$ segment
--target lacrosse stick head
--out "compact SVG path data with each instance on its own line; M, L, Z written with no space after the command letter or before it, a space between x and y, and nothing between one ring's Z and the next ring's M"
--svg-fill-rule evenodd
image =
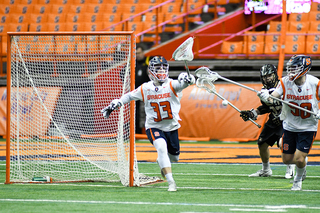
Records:
M217 91L216 90L215 86L211 80L206 78L198 78L196 82L196 86L199 88L201 88L206 89L209 93L213 93Z
M202 67L198 68L195 72L195 75L199 78L203 78L210 79L212 81L216 81L219 77L219 75L215 72L211 71L208 67Z
M194 57L194 55L192 51L194 40L194 38L192 37L190 37L182 43L174 52L172 56L173 59L177 61L192 61Z

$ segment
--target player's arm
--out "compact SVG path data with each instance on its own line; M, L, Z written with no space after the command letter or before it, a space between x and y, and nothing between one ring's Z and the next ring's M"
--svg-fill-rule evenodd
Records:
M101 110L101 112L106 119L109 118L110 115L113 111L118 109L125 104L126 104L133 100L142 100L142 94L141 92L142 86L141 86L136 89L124 95L119 99L114 99L108 106Z
M185 72L181 73L180 73L178 77L178 80L173 80L172 82L172 86L175 91L178 92L182 91L184 89L190 85L194 84L195 82L195 77L192 75L190 75L190 78L189 78L187 73Z

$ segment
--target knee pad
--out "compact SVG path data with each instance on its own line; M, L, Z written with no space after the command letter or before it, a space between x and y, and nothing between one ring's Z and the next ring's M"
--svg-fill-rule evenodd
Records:
M171 167L170 159L169 159L167 150L167 146L166 142L163 138L159 138L154 141L153 144L155 147L157 151L158 155L158 162L160 166L161 169L167 167Z

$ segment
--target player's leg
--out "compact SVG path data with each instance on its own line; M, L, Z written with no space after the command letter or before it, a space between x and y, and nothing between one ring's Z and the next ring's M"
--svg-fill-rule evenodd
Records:
M163 131L159 130L160 129L151 128L146 131L149 141L153 144L157 151L158 156L157 161L158 164L161 170L161 174L166 178L169 184L169 188L168 191L176 191L175 181L174 181L172 173L171 164L168 154L167 144L166 137Z
M295 171L295 164L286 164L287 166L285 176L286 179L292 179L290 178L294 177ZM278 146L281 150L282 144L282 138L280 138L278 142Z
M270 155L269 148L270 142L272 146L275 142L276 141L272 139L273 134L274 136L274 131L268 127L266 126L265 126L260 135L258 139L258 143L259 153L262 163L262 169L248 176L251 177L267 177L272 176L272 171L270 167L270 163L269 161Z
M294 160L296 164L296 175L294 178L293 186L292 186L291 190L301 190L302 188L302 182L306 175L307 157L307 156L311 149L312 144L316 135L316 132L300 132L298 133L297 134L297 145L296 149L297 149L294 156Z

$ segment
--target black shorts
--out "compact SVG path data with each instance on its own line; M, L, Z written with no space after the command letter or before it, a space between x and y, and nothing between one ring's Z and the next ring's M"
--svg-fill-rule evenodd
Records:
M165 132L156 128L146 129L146 133L150 142L153 144L153 141L159 138L163 138L166 142L167 143L167 147L168 153L170 153L172 155L179 155L180 153L180 147L178 134L178 130L171 131L169 132Z
M285 130L284 129L282 148L281 146L282 153L287 154L294 154L296 150L297 149L302 152L307 153L311 152L310 151L317 132L312 131L300 132L293 132Z
M280 146L278 145L280 138L281 138L283 133L283 129L282 126L278 126L274 128L272 128L267 125L265 125L258 139L258 145L262 145L263 143L267 143L267 144L272 147L277 141L277 146Z

